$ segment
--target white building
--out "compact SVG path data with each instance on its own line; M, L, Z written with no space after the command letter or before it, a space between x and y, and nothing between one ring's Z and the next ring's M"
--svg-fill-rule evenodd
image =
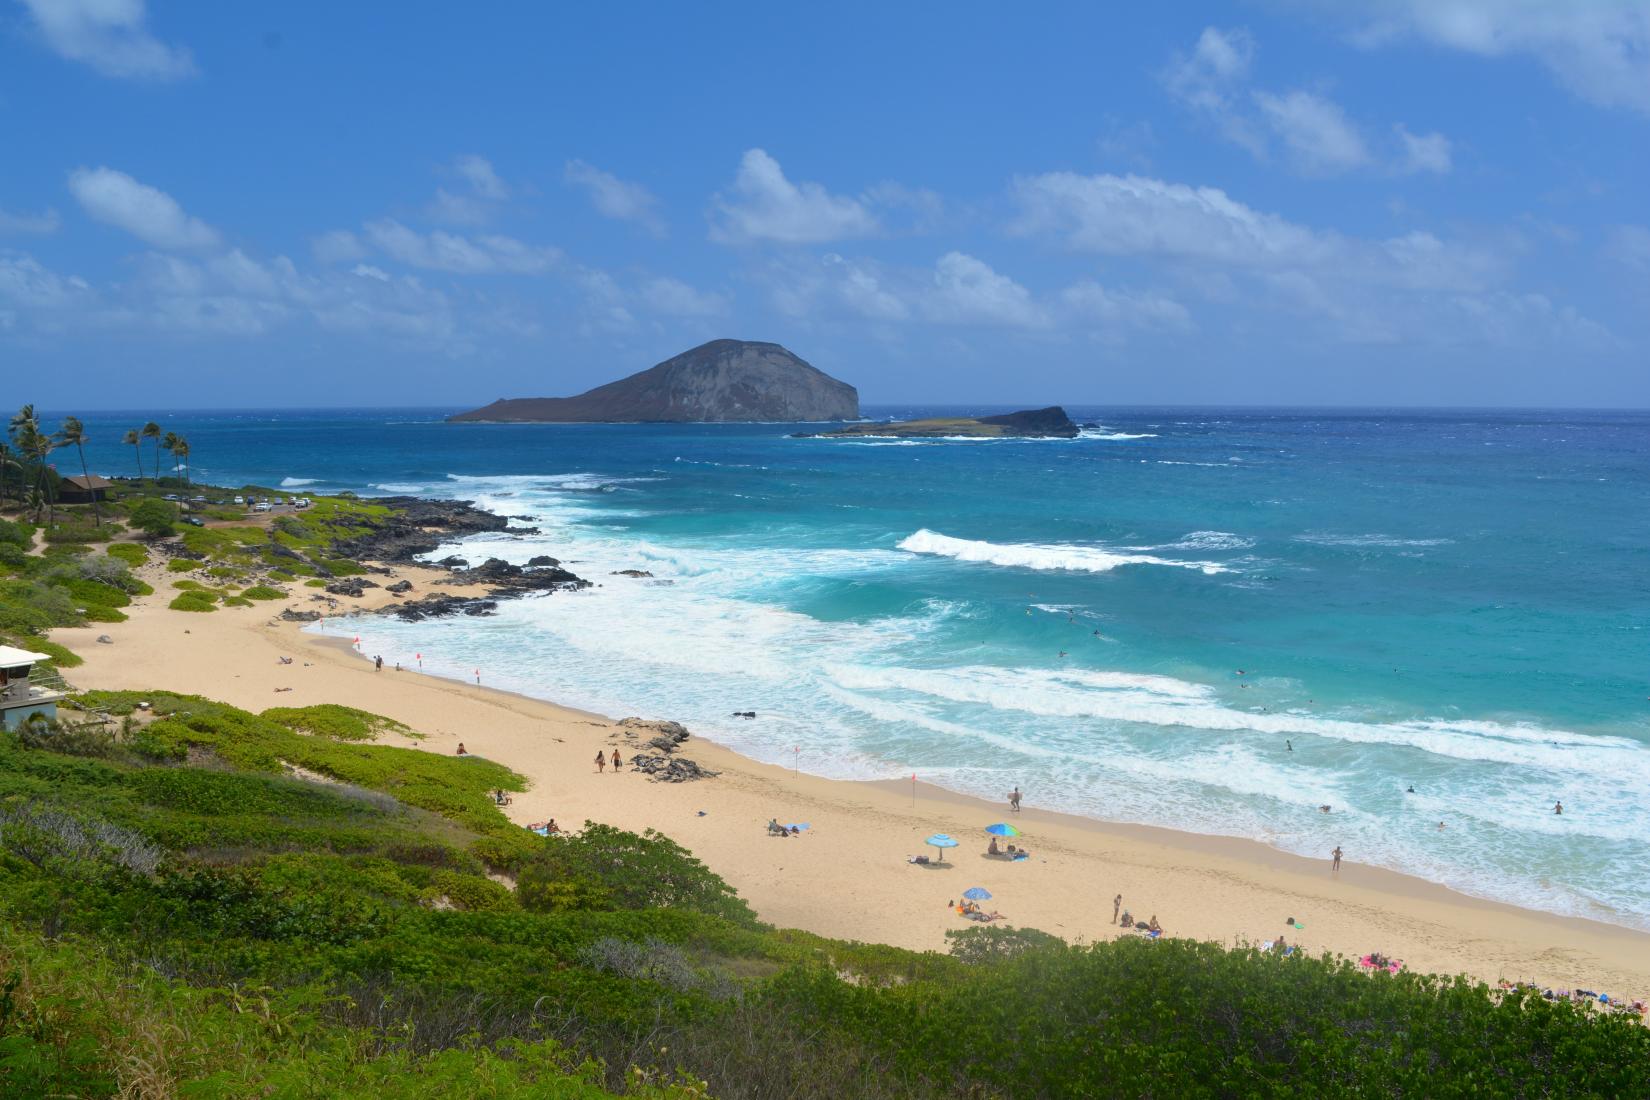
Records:
M48 655L31 652L8 646L0 646L0 728L15 730L32 715L39 714L54 720L57 715L57 702L63 698L63 693L31 682L31 667L37 662L49 660Z

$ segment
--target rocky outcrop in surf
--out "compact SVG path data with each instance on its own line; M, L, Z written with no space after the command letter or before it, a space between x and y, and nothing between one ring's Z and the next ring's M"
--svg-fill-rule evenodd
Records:
M572 397L501 399L485 407L450 416L448 422L770 422L855 420L859 415L857 389L827 375L777 343L721 339L701 345L636 374Z
M1080 429L1059 405L1042 409L979 417L929 418L909 421L859 424L817 434L821 437L972 438L1077 438Z

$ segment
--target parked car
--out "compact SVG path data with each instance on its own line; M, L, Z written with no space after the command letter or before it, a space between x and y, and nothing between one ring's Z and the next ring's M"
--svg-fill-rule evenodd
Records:
M165 500L174 502L181 501L182 497L177 494L167 494L164 498Z
M272 506L267 502L259 502L253 506L254 511L261 512L266 512L270 511Z
M235 495L232 502L236 505L244 505L246 502L242 495Z
M195 527L204 527L205 523L202 519L192 516L183 517L182 522Z

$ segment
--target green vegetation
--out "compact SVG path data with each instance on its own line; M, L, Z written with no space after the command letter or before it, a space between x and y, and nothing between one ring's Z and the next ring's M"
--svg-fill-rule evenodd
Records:
M258 584L241 591L240 596L248 600L257 600L262 601L282 599L289 595L286 591L273 586Z
M1073 946L1033 930L985 926L952 933L949 956L843 942L763 927L728 886L669 839L589 823L572 838L538 838L504 820L488 792L522 787L521 778L493 763L370 743L390 722L347 707L277 708L258 716L195 696L92 692L83 702L129 717L120 726L36 728L0 740L0 1095L641 1097L1634 1096L1650 1093L1650 1029L1562 1003L1419 975L1369 977L1346 963L1165 939ZM515 888L488 876L488 866L515 875ZM289 763L324 783L288 776Z
M321 704L302 708L277 707L264 710L260 716L295 731L345 741L366 741L374 739L384 732L393 732L407 736L419 736L403 723L358 709L337 704Z
M178 514L176 508L169 502L152 497L147 497L140 500L129 510L128 523L152 540L175 535Z
M141 545L136 543L125 542L111 545L106 548L105 553L109 556L121 561L130 569L136 569L147 563L150 556L148 550Z
M168 607L173 610L191 612L211 612L217 610L215 597L207 591L195 590L187 590L181 592L169 602Z

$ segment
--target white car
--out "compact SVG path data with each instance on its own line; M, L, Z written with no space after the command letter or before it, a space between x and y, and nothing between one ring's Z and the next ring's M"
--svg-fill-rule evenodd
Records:
M232 502L236 505L244 505L246 502L242 495L235 495Z
M261 512L266 512L270 511L272 506L266 502L259 502L253 506L254 511Z

